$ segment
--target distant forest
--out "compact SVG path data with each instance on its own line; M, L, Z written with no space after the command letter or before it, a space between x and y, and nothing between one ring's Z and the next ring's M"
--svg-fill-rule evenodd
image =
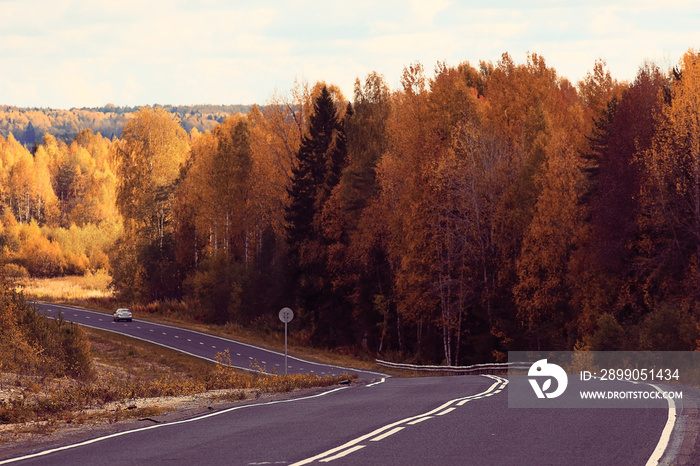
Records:
M112 104L108 104L103 107L91 108L74 108L67 110L48 108L24 108L4 105L0 105L0 133L5 139L11 133L19 143L30 148L36 144L40 144L45 133L69 144L80 131L88 129L110 139L119 138L129 118L142 107L118 107ZM200 132L209 131L229 116L238 113L246 113L253 107L249 105L190 105L182 106L164 105L156 105L152 107L162 109L176 117L185 131L190 132L194 127Z
M287 95L275 95L262 107L164 107L84 109L67 111L3 109L0 128L13 133L0 138L0 260L5 274L17 278L109 273L119 301L166 314L174 310L194 320L279 332L278 310L287 305L296 311L290 330L297 342L388 359L456 365L503 359L510 350L699 350L700 342L700 54L690 50L671 71L645 62L632 83L615 80L600 60L580 83L571 83L535 53L520 65L505 53L497 63L438 65L430 74L417 62L404 68L399 89L391 90L382 76L372 72L346 97L332 83L296 84Z

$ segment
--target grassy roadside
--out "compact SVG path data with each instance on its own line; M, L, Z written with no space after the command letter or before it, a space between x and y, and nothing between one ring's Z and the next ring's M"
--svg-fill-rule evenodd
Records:
M166 411L221 402L228 402L254 399L267 394L291 392L298 389L331 386L351 378L347 375L335 377L321 377L310 375L271 376L237 370L227 365L227 354L219 354L221 364L217 365L149 343L94 329L85 329L90 342L96 376L93 380L80 381L65 377L59 379L2 373L0 377L0 444L23 439L36 434L48 434L62 427L118 422L123 420L156 416Z
M112 423L135 418L148 418L171 410L258 398L267 394L286 393L299 389L331 386L352 378L347 375L336 377L320 377L313 375L273 376L238 370L230 366L229 354L218 354L218 365L153 344L90 328L81 328L89 342L93 370L90 378L78 379L65 376L58 378L32 372L9 372L0 365L0 445L54 432L64 427ZM93 292L101 286L95 276L26 282L21 285L26 298L70 304L111 313L116 304L111 296ZM253 333L238 332L234 326L220 327L194 324L196 330L242 340L260 346L282 349L274 344L275 337L256 339ZM191 328L191 324L178 316L138 315L138 318ZM335 365L357 365L355 361L331 356L323 359L331 359Z
M118 307L129 307L134 313L136 319L190 329L234 340L279 352L284 352L284 326L279 320L276 312L271 312L269 318L260 318L251 327L245 327L231 323L224 325L211 325L193 321L183 310L182 303L162 303L147 305L136 305L118 302L108 288L111 280L108 275L97 274L84 277L63 277L48 279L28 279L20 282L21 289L28 299L64 304L111 314ZM315 362L343 367L355 367L387 374L387 369L377 365L372 355L367 354L363 355L352 354L348 351L338 350L334 351L310 348L298 339L294 331L294 320L289 325L289 337L288 346L289 354L304 359Z

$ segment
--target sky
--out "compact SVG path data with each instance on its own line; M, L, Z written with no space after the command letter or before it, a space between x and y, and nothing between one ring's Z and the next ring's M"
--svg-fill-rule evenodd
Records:
M314 83L321 80L339 86L347 98L352 98L353 83L374 71L382 75L392 89L399 89L402 68L420 61L429 77L440 60L453 67L465 61L477 66L481 60L496 63L506 51L516 63L526 63L528 53L537 53L561 76L576 84L592 69L596 60L604 59L614 79L632 81L640 65L651 60L666 70L676 65L683 54L692 48L700 50L700 2L681 0L498 1L416 0L295 1L177 0L0 0L0 105L59 108L150 105L235 104L265 104L274 94L286 95L296 81Z

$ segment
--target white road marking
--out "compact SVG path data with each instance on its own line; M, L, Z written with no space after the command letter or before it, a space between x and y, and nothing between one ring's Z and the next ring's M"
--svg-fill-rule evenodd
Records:
M363 447L359 443L369 439L382 437L386 432L389 436L397 432L395 429L403 424L410 425L410 422L421 421L443 411L443 415L449 412L456 408L447 409L452 405L457 404L466 400L471 400L484 395L493 391L503 383L508 381L497 376L486 375L485 377L491 378L494 382L486 391L466 397L451 400L436 408L428 412L392 423L357 438L349 441L344 444L326 451L315 456L294 463L290 466L300 466L317 461L322 462L332 461L338 457L342 457L360 448L351 448L356 446Z
M498 388L499 393L503 388L507 382L507 380L502 386L500 383L500 377L499 380L499 384L495 384L491 386L488 390L482 393L470 396L463 399L457 403L457 406L462 406L467 403L474 400L481 398L485 396L491 396L491 392ZM494 376L485 375L486 377L493 378Z
M447 414L455 410L457 408L453 407L451 407L441 412L435 414L438 416L442 416Z
M674 401L671 397L667 398L668 406L668 418L658 443L655 449L646 464L646 466L655 466L659 464L664 453L670 441L671 434L675 425L676 415L676 406ZM662 394L666 391L653 384L649 384Z
M329 462L343 457L349 454L359 450L365 447L365 445L357 445L349 449L334 456L323 459L318 462Z
M406 427L397 427L393 429L369 440L375 442L380 441L404 429Z
M327 395L349 388L350 387L340 387L329 391L306 397L295 398L284 400L279 400L248 405L242 405L192 418L174 422L152 425L145 427L119 432L77 443L18 457L0 460L0 465L6 464L47 455L52 453L75 448L95 443L106 439L115 438L130 434L174 425L190 423L198 420L212 417L242 409L247 409L259 406L264 406L306 400Z
M285 465L289 463L286 461L280 461L270 462L264 461L262 462L258 462L248 463L249 466L268 465L283 464Z
M415 420L408 423L408 425L414 425L430 419L432 419L433 416L425 416L427 417L420 418Z
M372 387L385 382L386 378L382 378L380 381L376 382L366 385L366 388Z
M257 346L232 340L193 330L187 330L189 334L198 334L221 341L227 344L233 343L239 346L260 350L280 356L285 354ZM184 350L183 348L179 348L156 342L144 337L140 337L130 334L125 334L129 337L156 344L194 357L216 363L218 362L214 359L210 358ZM73 316L78 318L80 314L74 313L77 312L89 313L95 316L102 314L93 311L66 306L53 306L56 311L65 312L73 311ZM177 330L167 325L150 322L149 325L160 327L167 330ZM52 310L50 306L45 303L28 301L39 307L40 306L44 309ZM350 368L335 366L331 366L347 372L356 372L360 370L356 368ZM361 370L363 372L373 374L382 377L390 377L386 374L367 370ZM289 354L289 359L293 361L295 360L301 363L310 363ZM248 366L235 366L246 371L260 372ZM116 333L124 334L121 330L121 326L114 330L108 330ZM89 327L94 326L83 323L82 325ZM153 328L148 328L149 332L154 332ZM130 325L123 325L123 327L130 328ZM94 327L95 328L108 329L103 327ZM109 325L116 325L113 321ZM137 328L142 329L139 325Z

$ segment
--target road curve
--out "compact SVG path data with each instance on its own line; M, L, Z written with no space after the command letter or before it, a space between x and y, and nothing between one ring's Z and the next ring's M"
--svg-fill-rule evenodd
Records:
M38 312L52 318L57 318L60 311L65 320L89 327L121 334L153 343L194 356L214 362L216 354L228 350L231 358L231 365L241 369L257 371L259 367L269 373L284 374L284 353L270 350L224 338L186 329L138 320L138 316L131 322L113 322L111 315L57 304L34 302ZM290 356L287 359L287 370L288 374L307 373L323 376L336 376L344 373L355 374L360 378L371 383L385 377L385 374L369 371L316 363Z
M392 378L380 383L339 388L309 397L239 406L184 421L160 424L144 421L141 428L0 462L33 465L114 464L303 465L307 464L456 465L564 464L591 465L611 464L644 465L652 453L664 424L667 413L660 409L515 409L507 407L507 380L496 376L454 376L450 377Z
M190 419L154 424L148 419L141 421L142 427L19 457L0 459L0 463L61 465L86 464L239 464L243 465L306 464L458 465L469 464L571 464L584 465L617 464L645 465L651 458L670 417L666 409L517 409L508 407L508 380L497 376L468 376L405 378L386 378L381 374L312 363L289 357L289 371L326 375L353 372L370 382L365 384L341 387L311 396L235 406ZM251 361L278 371L285 357L280 353L193 331L140 321L129 323L113 323L110 315L50 304L36 304L41 313L54 317L61 311L67 320L153 342L209 360L218 352L228 349L238 367L249 370Z

